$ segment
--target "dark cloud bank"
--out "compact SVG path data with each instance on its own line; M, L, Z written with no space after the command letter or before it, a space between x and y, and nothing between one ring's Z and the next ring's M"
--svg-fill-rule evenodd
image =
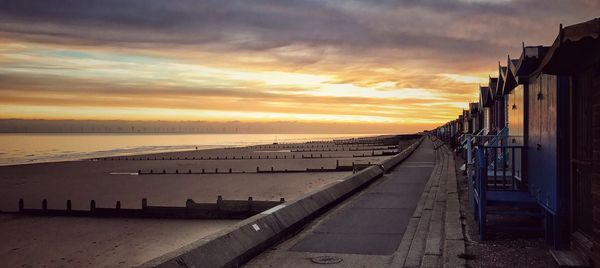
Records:
M600 1L590 0L578 0L562 1L557 0L471 1L432 0L374 1L329 1L320 0L306 1L284 0L256 1L168 1L148 0L126 1L117 0L101 1L39 1L15 0L11 1L0 1L0 32L4 35L38 42L87 44L117 46L169 46L176 45L225 50L265 50L297 44L315 47L333 47L346 51L361 51L365 56L380 53L382 49L399 49L427 51L436 56L457 58L505 53L518 48L521 41L550 43L559 23L570 24L600 16Z

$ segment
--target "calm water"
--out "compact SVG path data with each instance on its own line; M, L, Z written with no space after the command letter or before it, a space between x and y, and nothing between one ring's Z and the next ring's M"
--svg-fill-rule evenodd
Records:
M97 157L119 155L126 155L196 149L194 148L204 149L263 144L278 142L303 142L313 140L329 140L343 138L374 136L370 134L0 134L0 165L7 165L74 160Z

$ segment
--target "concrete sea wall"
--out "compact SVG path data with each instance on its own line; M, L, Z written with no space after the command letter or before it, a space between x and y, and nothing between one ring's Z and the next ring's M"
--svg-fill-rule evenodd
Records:
M418 141L391 158L351 175L328 187L308 194L291 202L282 204L238 223L233 226L215 234L197 241L179 249L154 259L142 265L142 267L238 267L260 253L293 233L310 221L380 177L386 172L405 160L421 143L424 137L421 137Z

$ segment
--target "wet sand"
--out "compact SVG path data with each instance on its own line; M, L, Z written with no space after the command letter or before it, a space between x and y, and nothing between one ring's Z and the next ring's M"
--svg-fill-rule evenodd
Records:
M48 199L48 208L65 208L66 199L72 200L74 209L89 209L89 200L94 199L98 207L114 207L116 200L121 201L123 208L141 208L141 198L147 198L149 205L168 206L184 206L186 199L191 198L198 202L214 202L219 194L225 199L247 199L250 195L255 200L293 200L310 191L321 188L351 174L347 172L281 173L256 173L256 168L281 170L335 168L337 160L341 166L356 163L379 162L389 156L361 157L352 158L353 155L381 153L385 147L347 146L327 142L321 143L283 144L226 149L216 149L165 153L135 156L136 160L89 160L0 167L0 211L17 211L19 198L24 198L26 208L41 208L41 199ZM0 247L0 266L6 267L27 266L129 266L139 264L178 248L190 242L209 235L237 222L232 220L114 219L55 217L36 217L7 214L0 214L0 235L4 241ZM115 173L135 173L139 170L197 172L202 170L226 172L230 169L246 173L232 174L193 174L115 175ZM310 154L337 157L302 159Z

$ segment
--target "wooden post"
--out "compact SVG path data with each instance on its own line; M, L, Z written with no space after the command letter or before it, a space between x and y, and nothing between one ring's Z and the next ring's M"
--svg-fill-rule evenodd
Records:
M47 201L48 200L44 199L42 201L42 208L43 210L47 210Z
M72 209L72 205L71 200L67 200L66 207L67 211L71 211Z
M119 210L121 209L121 202L120 201L116 201L116 209Z
M146 209L147 207L147 200L146 198L142 198L142 209Z
M90 211L94 211L96 209L96 205L95 200L91 200L90 203Z

